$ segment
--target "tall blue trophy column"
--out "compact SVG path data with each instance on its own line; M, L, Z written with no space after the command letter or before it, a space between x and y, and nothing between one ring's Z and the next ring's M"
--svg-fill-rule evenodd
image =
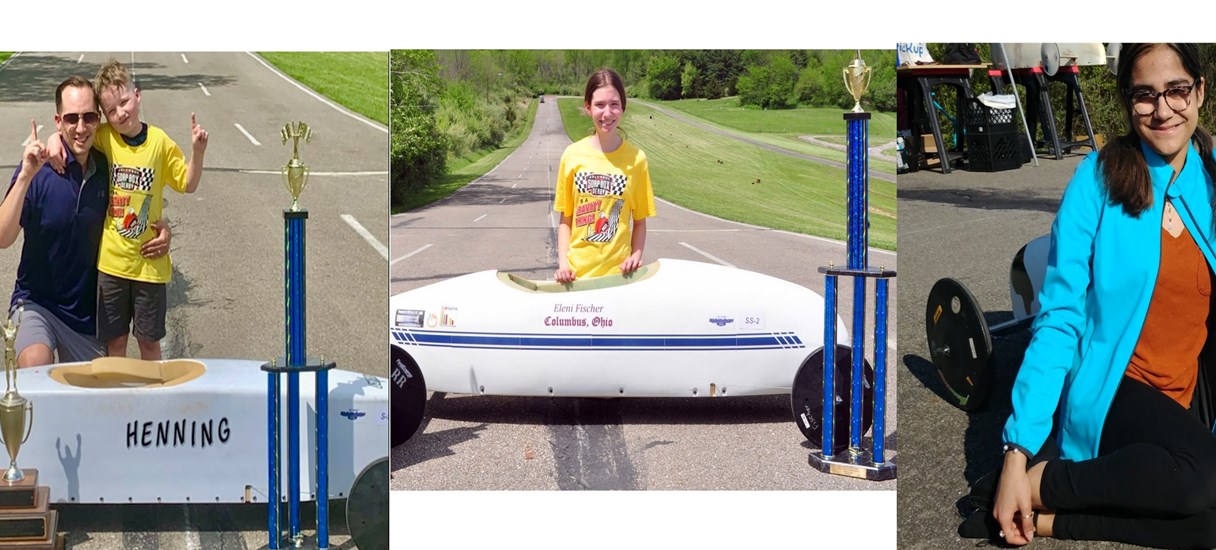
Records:
M301 137L307 142L311 136L311 129L301 122L294 127L289 122L282 132L283 142L293 138L293 159L283 168L284 180L293 197L292 208L284 210L284 282L285 356L262 366L268 373L268 399L269 549L278 550L283 542L283 528L280 517L282 473L281 469L282 433L283 428L280 418L281 376L287 375L287 456L288 541L298 547L302 541L299 513L301 492L300 487L300 409L299 378L300 372L312 372L315 376L315 435L316 467L317 549L328 549L328 373L335 365L306 356L306 229L307 211L299 208L298 197L306 185L309 171L298 159L298 144Z
M873 480L893 479L896 474L895 464L885 459L884 441L885 437L886 347L888 282L896 273L883 267L875 268L868 266L868 125L871 115L861 109L860 100L869 81L870 68L866 66L859 56L844 71L845 85L857 102L852 112L843 114L847 127L848 151L847 176L847 260L845 269L830 266L819 270L826 274L822 402L822 449L810 455L810 464L825 472ZM848 400L849 441L846 451L838 453L835 441L838 391L835 329L838 280L840 276L853 277L853 330L850 354ZM866 299L868 278L875 278L875 359L872 394L872 411L867 411L867 390L870 385L865 369ZM870 450L862 449L866 412L871 412L873 445Z

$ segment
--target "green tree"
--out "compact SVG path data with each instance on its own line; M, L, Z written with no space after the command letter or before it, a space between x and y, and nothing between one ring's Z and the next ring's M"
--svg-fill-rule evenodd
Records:
M443 86L434 52L425 50L392 50L390 54L390 140L391 200L394 205L402 204L408 194L437 180L446 170L446 140L439 130L434 115Z
M739 50L704 50L699 52L699 56L702 79L701 92L703 97L714 99L734 95L736 91L736 83L743 71L742 54Z
M750 66L745 74L738 79L737 87L741 105L755 105L765 109L790 108L797 104L795 89L798 80L798 71L788 55L780 53L770 55L767 64Z
M687 61L681 75L681 84L682 96L685 98L697 97L697 86L699 74L698 70L692 61Z
M808 62L806 68L801 71L795 90L801 104L821 106L832 104L829 98L832 94L828 79L829 75L818 58L812 57Z
M862 100L864 106L872 103L872 109L880 111L893 111L897 110L896 99L896 77L894 63L894 58L890 63L880 64L872 69L873 73L869 88Z
M647 76L651 98L664 100L680 98L681 86L681 68L678 58L666 55L660 55L652 59L649 65Z

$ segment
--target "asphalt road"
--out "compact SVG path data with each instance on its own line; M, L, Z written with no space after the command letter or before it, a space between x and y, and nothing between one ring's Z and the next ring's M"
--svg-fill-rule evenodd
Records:
M793 424L788 395L722 399L558 399L430 394L427 417L416 436L392 451L392 489L877 489L894 490L894 482L874 483L820 473L808 466L809 444ZM569 143L554 101L540 104L532 135L493 171L444 200L424 208L390 217L390 292L395 294L462 274L489 269L505 270L536 279L551 279L556 265L553 192L560 155ZM647 259L672 258L728 264L789 280L823 293L824 280L816 269L831 262L846 263L844 243L723 221L657 200L658 216L648 222ZM888 405L888 457L899 450L893 392ZM870 263L896 269L894 253L872 251ZM851 284L841 284L840 304L851 304ZM887 383L895 384L892 368ZM653 183L660 194L663 182ZM843 170L838 184L846 184Z
M291 157L291 144L283 145L279 132L288 121L304 121L313 128L312 142L300 144L300 159L314 171L299 204L310 212L307 224L308 354L335 361L338 368L386 377L387 354L383 344L384 307L387 302L387 129L335 106L246 53L87 53L20 53L0 69L0 172L11 179L33 118L43 127L39 134L44 140L54 129L54 91L58 83L74 73L90 78L110 56L128 64L142 93L143 120L161 127L188 153L191 111L211 135L203 178L196 193L187 196L165 191L165 216L171 220L174 278L169 288L168 337L162 342L166 357L271 358L284 354L283 275L283 210L292 204L279 170ZM264 507L165 506L89 506L65 511L62 524L72 548L256 548L266 543ZM19 260L19 243L0 255L0 282L10 286ZM333 543L350 548L344 537L334 537Z
M1016 170L988 173L957 170L945 175L935 170L899 175L898 197L900 212L898 240L905 266L901 274L904 289L899 302L899 388L900 414L907 437L901 440L901 477L898 494L898 535L900 548L942 549L975 547L980 541L958 537L956 530L962 519L958 502L977 479L1001 465L1001 430L1010 412L1010 389L1029 338L1028 330L993 340L992 381L986 404L974 413L965 413L942 398L947 392L929 358L925 325L926 300L935 281L947 276L962 282L976 298L990 326L1012 318L1008 272L1015 253L1030 240L1049 232L1062 192L1083 155L1077 154L1059 160L1040 158L1038 168L1029 163ZM1061 541L1037 537L1033 548L1129 549L1128 545L1110 543Z

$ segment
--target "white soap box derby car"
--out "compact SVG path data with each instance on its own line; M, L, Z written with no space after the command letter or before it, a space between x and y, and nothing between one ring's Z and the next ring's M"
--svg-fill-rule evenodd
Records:
M268 424L267 373L261 370L262 361L208 359L150 362L119 358L101 358L90 362L21 369L17 370L17 389L34 407L28 440L18 449L17 466L23 469L37 469L37 484L49 486L51 503L215 503L268 502ZM329 371L329 497L347 497L358 473L387 456L388 395L386 379L335 369ZM313 375L300 376L300 449L315 449ZM314 500L315 452L300 460L301 500ZM286 494L286 458L281 486ZM286 404L286 382L280 403ZM280 415L286 432L286 412Z
M819 392L800 401L800 391L793 392L795 419L803 433L817 443L821 438L818 420L805 418L807 407L822 413L822 354L824 299L819 294L788 281L740 269L673 259L661 259L630 274L581 279L569 284L530 280L491 270L464 275L396 295L390 299L390 378L393 383L392 443L395 447L409 439L422 421L427 391L489 395L567 397L724 397L790 393L796 378L810 380ZM836 316L837 343L849 342L844 321ZM847 392L849 376L845 373L836 388ZM838 353L847 371L848 349L838 345L845 353Z

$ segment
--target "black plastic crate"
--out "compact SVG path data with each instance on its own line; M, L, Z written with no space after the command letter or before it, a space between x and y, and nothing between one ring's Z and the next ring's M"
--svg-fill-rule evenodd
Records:
M997 134L1017 131L1014 118L1015 110L1011 108L1007 109L989 107L976 98L968 98L964 118L966 134Z
M1019 168L1023 163L1023 157L1020 145L1026 138L1020 133L1015 130L1010 132L978 134L968 134L965 139L965 149L968 161L967 170L974 171L992 172Z

